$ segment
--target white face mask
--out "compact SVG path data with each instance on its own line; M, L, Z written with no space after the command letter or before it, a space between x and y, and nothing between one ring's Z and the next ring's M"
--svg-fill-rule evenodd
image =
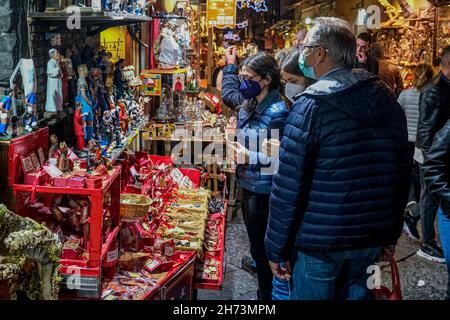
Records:
M285 88L285 96L292 102L294 102L294 97L303 92L304 92L305 88L305 85L300 85L292 83L286 83Z

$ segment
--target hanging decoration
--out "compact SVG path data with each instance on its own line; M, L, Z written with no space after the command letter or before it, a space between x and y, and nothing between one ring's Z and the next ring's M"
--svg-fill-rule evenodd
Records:
M257 12L267 12L268 10L266 0L237 0L237 5L238 9L241 9L250 8L256 11Z

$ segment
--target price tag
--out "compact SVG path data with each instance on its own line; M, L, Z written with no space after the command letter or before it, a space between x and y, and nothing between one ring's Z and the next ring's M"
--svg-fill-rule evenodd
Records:
M179 184L180 184L183 178L183 174L181 173L179 169L175 168L171 173L171 176L174 181Z
M184 176L181 181L180 184L181 187L185 188L189 188L189 189L193 187L193 184L189 177L185 176Z

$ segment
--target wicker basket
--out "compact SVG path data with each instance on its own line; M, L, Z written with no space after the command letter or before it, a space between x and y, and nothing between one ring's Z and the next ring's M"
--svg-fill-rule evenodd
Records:
M149 210L152 203L152 200L148 197L144 195L134 194L121 194L120 199L120 213L122 218L138 218L146 216Z

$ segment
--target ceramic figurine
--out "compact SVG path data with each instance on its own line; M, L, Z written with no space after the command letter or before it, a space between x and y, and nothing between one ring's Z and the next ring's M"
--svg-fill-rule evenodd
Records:
M84 139L84 135L86 123L83 119L83 118L87 115L82 113L82 105L81 103L77 103L76 112L75 110L74 117L74 133L76 137L77 145L78 150L82 151L84 148L85 143Z
M5 90L5 94L3 98L0 103L0 137L6 137L7 135L7 130L9 122L9 115L11 110L12 104L12 97L14 93L12 89L9 88Z
M87 83L87 79L86 78L88 74L87 67L86 65L80 65L78 68L79 77L78 82L78 93L77 102L80 102L82 105L81 113L84 115L83 118L86 124L84 127L84 137L86 142L90 141L93 137L94 131L93 123L94 119L93 112L93 104L90 93Z
M120 100L119 99L119 104L120 110L119 114L120 122L121 131L125 133L128 132L128 119L125 104Z
M45 110L48 112L58 112L62 111L63 103L63 97L62 82L63 74L60 67L59 62L61 58L60 55L56 49L51 49L49 52L50 59L47 65L47 88L46 103Z
M33 107L27 105L26 110L22 117L24 126L26 131L30 132L34 130L32 129L37 126L36 119L34 113Z
M96 141L95 140L91 140L88 142L89 154L88 152L87 163L87 170L89 171L93 171L99 164L99 157L98 155L99 147Z
M100 129L102 133L102 142L106 143L109 145L111 143L114 130L114 124L112 116L110 111L105 111L103 114L102 123L100 127L102 129Z
M60 143L60 144L58 152L59 152L59 155L57 163L58 168L64 173L70 171L69 165L68 152L68 148L65 142Z
M90 71L91 80L92 78L94 96L97 103L98 107L100 107L102 111L108 110L109 108L107 93L105 86L102 79L102 72L99 68L95 68Z
M54 134L53 133L50 137L50 146L48 156L48 160L53 159L51 158L56 158L57 150L58 152L59 141L58 137Z

